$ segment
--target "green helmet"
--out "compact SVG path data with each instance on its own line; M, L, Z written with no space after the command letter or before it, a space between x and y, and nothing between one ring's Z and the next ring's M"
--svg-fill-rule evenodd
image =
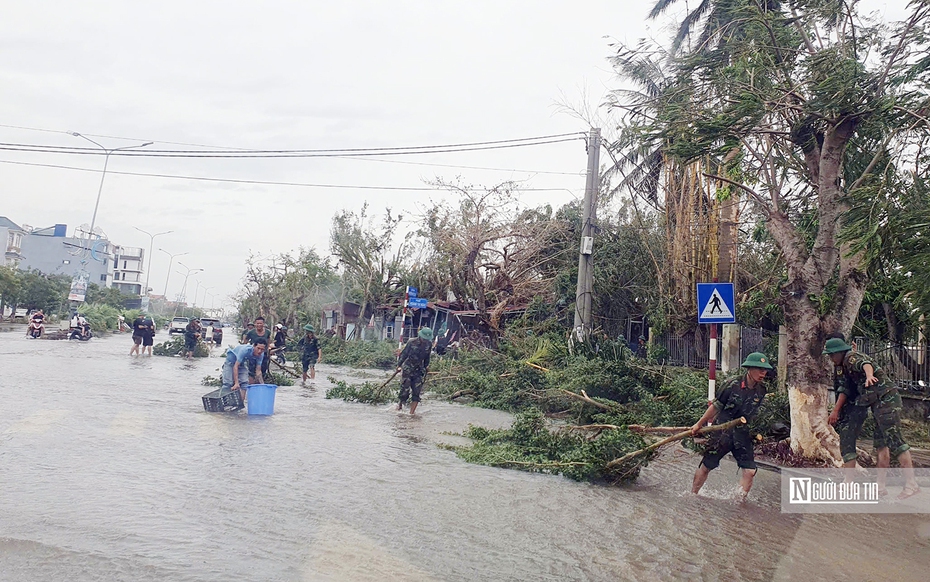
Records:
M311 324L307 324L303 326L303 329L308 332L315 332L315 328Z
M418 337L428 341L432 341L434 336L432 331L430 327L425 327L418 331Z
M774 368L771 366L767 357L764 353L758 352L754 352L747 355L746 360L742 363L742 367L747 368L761 368L770 370Z
M826 341L824 349L822 353L825 355L853 350L854 349L841 338L831 338Z

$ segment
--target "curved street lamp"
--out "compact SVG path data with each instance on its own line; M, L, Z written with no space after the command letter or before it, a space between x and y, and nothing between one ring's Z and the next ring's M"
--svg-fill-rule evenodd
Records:
M94 144L105 152L105 163L103 169L90 227L90 231L89 235L93 235L99 204L108 164L109 157L113 152L135 148L147 147L155 142L148 142L141 144L121 147L119 148L107 148L95 141L77 132L71 132L71 136L80 137Z
M171 230L153 234L134 226L132 227L150 237L150 248L148 264L146 271L145 291L144 293L147 297L149 293L149 282L151 271L151 265L153 249L153 245L155 237L174 232Z
M183 256L190 253L187 252L172 254L165 250L161 248L159 248L160 251L168 254L170 258L166 280L164 294L166 300L168 299L167 292L170 275L171 271L170 271L174 258L179 256Z

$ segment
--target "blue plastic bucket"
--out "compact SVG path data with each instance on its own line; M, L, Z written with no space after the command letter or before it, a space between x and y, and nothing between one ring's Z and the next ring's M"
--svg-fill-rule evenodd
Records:
M247 413L250 415L272 415L274 408L275 392L278 385L264 384L248 385L247 392Z

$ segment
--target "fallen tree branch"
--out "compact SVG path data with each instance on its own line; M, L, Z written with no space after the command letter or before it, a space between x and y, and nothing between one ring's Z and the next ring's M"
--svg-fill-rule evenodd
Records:
M595 401L592 399L582 390L581 395L561 388L559 391L571 397L605 410L614 412L619 409L619 405L612 406Z
M693 436L689 427L689 429L659 441L642 449L627 454L622 457L610 461L606 466L607 469L620 465L626 461L641 455L655 450L667 444L681 440L688 437ZM726 430L742 424L746 424L747 421L744 416L725 423L701 428L698 432L699 435L713 432Z
M280 364L277 360L273 359L272 358L271 362L291 376L295 378L300 378L301 374L297 373L294 369L289 368L285 365Z
M531 367L539 370L545 372L549 372L549 369L543 367L532 363L526 360L525 364Z
M451 395L448 400L454 400L462 396L469 395L473 395L476 393L472 390L459 390Z
M575 425L565 426L561 428L566 431L579 430L595 430L600 431L604 430L621 429L625 427L621 426L608 424L589 424L587 425Z
M686 430L690 430L690 427L653 427L642 425L627 425L627 427L630 431L645 434L676 434Z

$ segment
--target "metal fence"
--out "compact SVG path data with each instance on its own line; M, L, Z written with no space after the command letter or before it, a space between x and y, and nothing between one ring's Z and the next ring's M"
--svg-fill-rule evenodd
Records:
M653 349L657 362L667 365L705 369L709 366L709 348L706 344L698 347L694 334L690 334L683 336L666 335L664 334L653 338ZM717 361L721 358L722 343L718 341L717 348Z
M926 392L930 386L930 356L926 344L912 345L899 344L892 342L871 339L863 337L856 337L852 340L857 350L866 354L895 382L899 389L910 392Z
M930 351L926 344L908 345L856 336L853 340L856 349L868 355L896 384L900 390L910 393L930 395ZM707 340L699 346L693 333L681 336L664 334L653 337L653 355L658 363L673 366L707 369L709 364ZM751 352L764 352L774 359L777 354L778 333L763 329L740 326L740 362ZM722 342L718 341L717 360L722 360Z

